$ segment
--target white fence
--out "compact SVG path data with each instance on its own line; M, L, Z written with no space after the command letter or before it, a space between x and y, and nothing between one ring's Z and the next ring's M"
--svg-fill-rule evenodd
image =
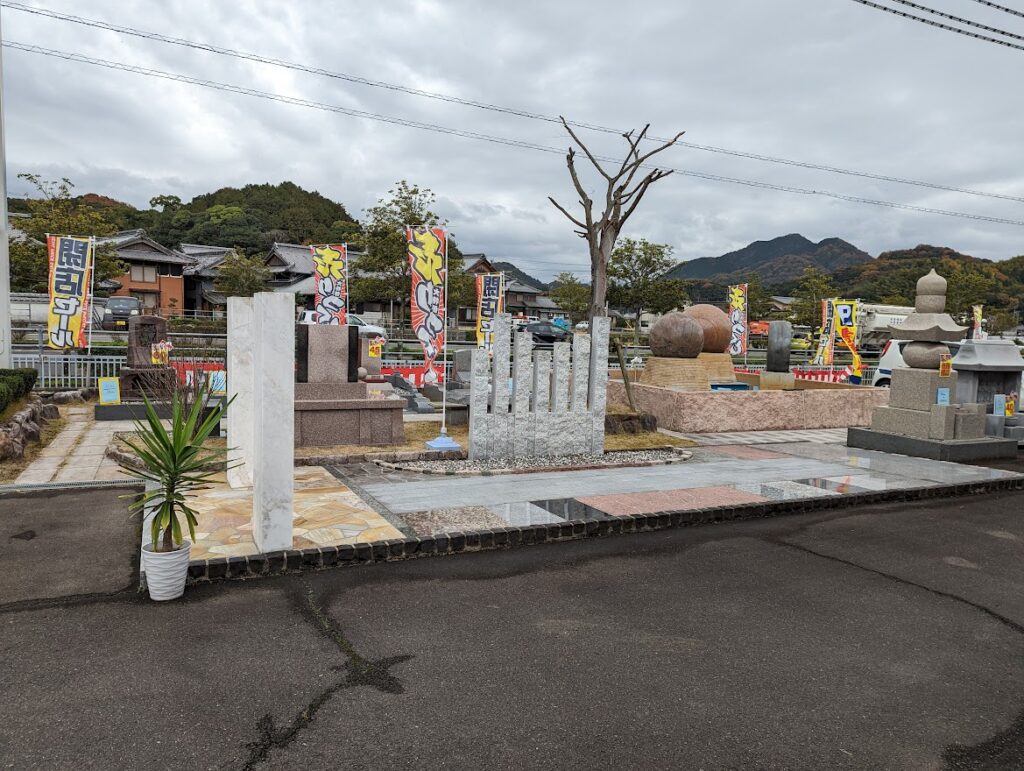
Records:
M100 356L48 355L40 356L36 354L12 353L12 367L36 369L39 374L36 385L38 389L65 389L70 390L96 386L99 377L117 377L122 367L126 366L127 360L126 356Z

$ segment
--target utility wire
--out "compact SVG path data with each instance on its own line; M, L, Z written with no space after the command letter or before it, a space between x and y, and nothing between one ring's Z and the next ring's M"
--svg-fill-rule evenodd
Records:
M942 29L984 41L994 43L1002 46L1024 51L1024 46L966 30L902 11L867 0L852 0L852 1L872 8Z
M472 100L319 68L164 35L160 33L143 31L98 20L69 15L12 1L0 3L4 7L32 14L169 44L358 84L524 118L558 124L562 123L560 117ZM677 140L676 145L706 152L850 176L962 194L1024 203L1024 197L986 192L947 185L831 166ZM619 129L586 122L567 121L573 127L620 136L626 132ZM649 136L652 141L667 142L668 138Z
M988 0L974 0L983 5L1017 16L1024 18L1024 12L1020 11L997 4Z
M300 98L265 92L242 86L201 79L181 74L157 70L8 40L3 42L4 47L125 72L129 72L268 100L454 136L481 140L502 145L561 155L565 153L564 149L511 138L496 136L333 105ZM826 197L844 201L986 222L1024 227L1024 221L924 207L817 190L768 183L689 170L658 166L663 170L689 177L756 188L812 196ZM620 163L621 159L595 155L596 160L615 164ZM641 168L655 168L647 164Z
M968 26L980 29L1014 39L1024 41L1024 36L1002 30L998 28L992 27L941 11L917 4L908 0L889 0L892 2L950 20Z

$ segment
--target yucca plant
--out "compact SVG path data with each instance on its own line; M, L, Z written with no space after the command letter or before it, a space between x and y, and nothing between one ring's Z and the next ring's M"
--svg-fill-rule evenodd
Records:
M167 552L180 548L183 542L182 518L184 518L191 540L195 541L196 512L187 503L188 496L208 484L221 468L217 462L226 458L227 449L204 449L203 444L220 420L227 403L222 401L212 408L203 420L202 415L209 405L209 390L204 384L191 404L186 415L181 394L173 394L170 428L165 428L152 403L145 395L145 421L136 421L136 438L125 440L142 462L143 469L122 465L128 475L157 484L130 505L130 512L143 512L152 505L155 509L151 525L151 539L154 551Z

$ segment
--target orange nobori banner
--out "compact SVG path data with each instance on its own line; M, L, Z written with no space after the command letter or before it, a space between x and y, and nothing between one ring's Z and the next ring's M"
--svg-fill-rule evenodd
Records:
M346 325L348 306L348 265L347 244L330 244L310 247L314 266L316 323L328 325Z
M88 346L87 332L90 326L91 275L93 267L93 251L91 238L49 235L47 239L49 270L49 306L47 328L47 345L54 349L83 348Z
M444 346L446 308L445 281L447 270L447 236L444 227L407 227L408 256L411 276L411 320L413 332L422 345L425 362L424 371L429 374L433 369L433 363Z

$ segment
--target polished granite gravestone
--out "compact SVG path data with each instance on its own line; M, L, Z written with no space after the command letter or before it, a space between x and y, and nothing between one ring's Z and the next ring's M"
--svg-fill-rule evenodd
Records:
M792 341L792 324L787 321L776 320L769 322L768 343L766 367L759 377L759 385L762 390L783 390L796 388L795 377L790 370L791 349Z
M296 325L297 370L296 374L294 414L294 442L296 447L324 447L344 445L396 445L405 442L403 418L404 399L370 398L367 383L358 381L360 344L357 327L330 325Z

